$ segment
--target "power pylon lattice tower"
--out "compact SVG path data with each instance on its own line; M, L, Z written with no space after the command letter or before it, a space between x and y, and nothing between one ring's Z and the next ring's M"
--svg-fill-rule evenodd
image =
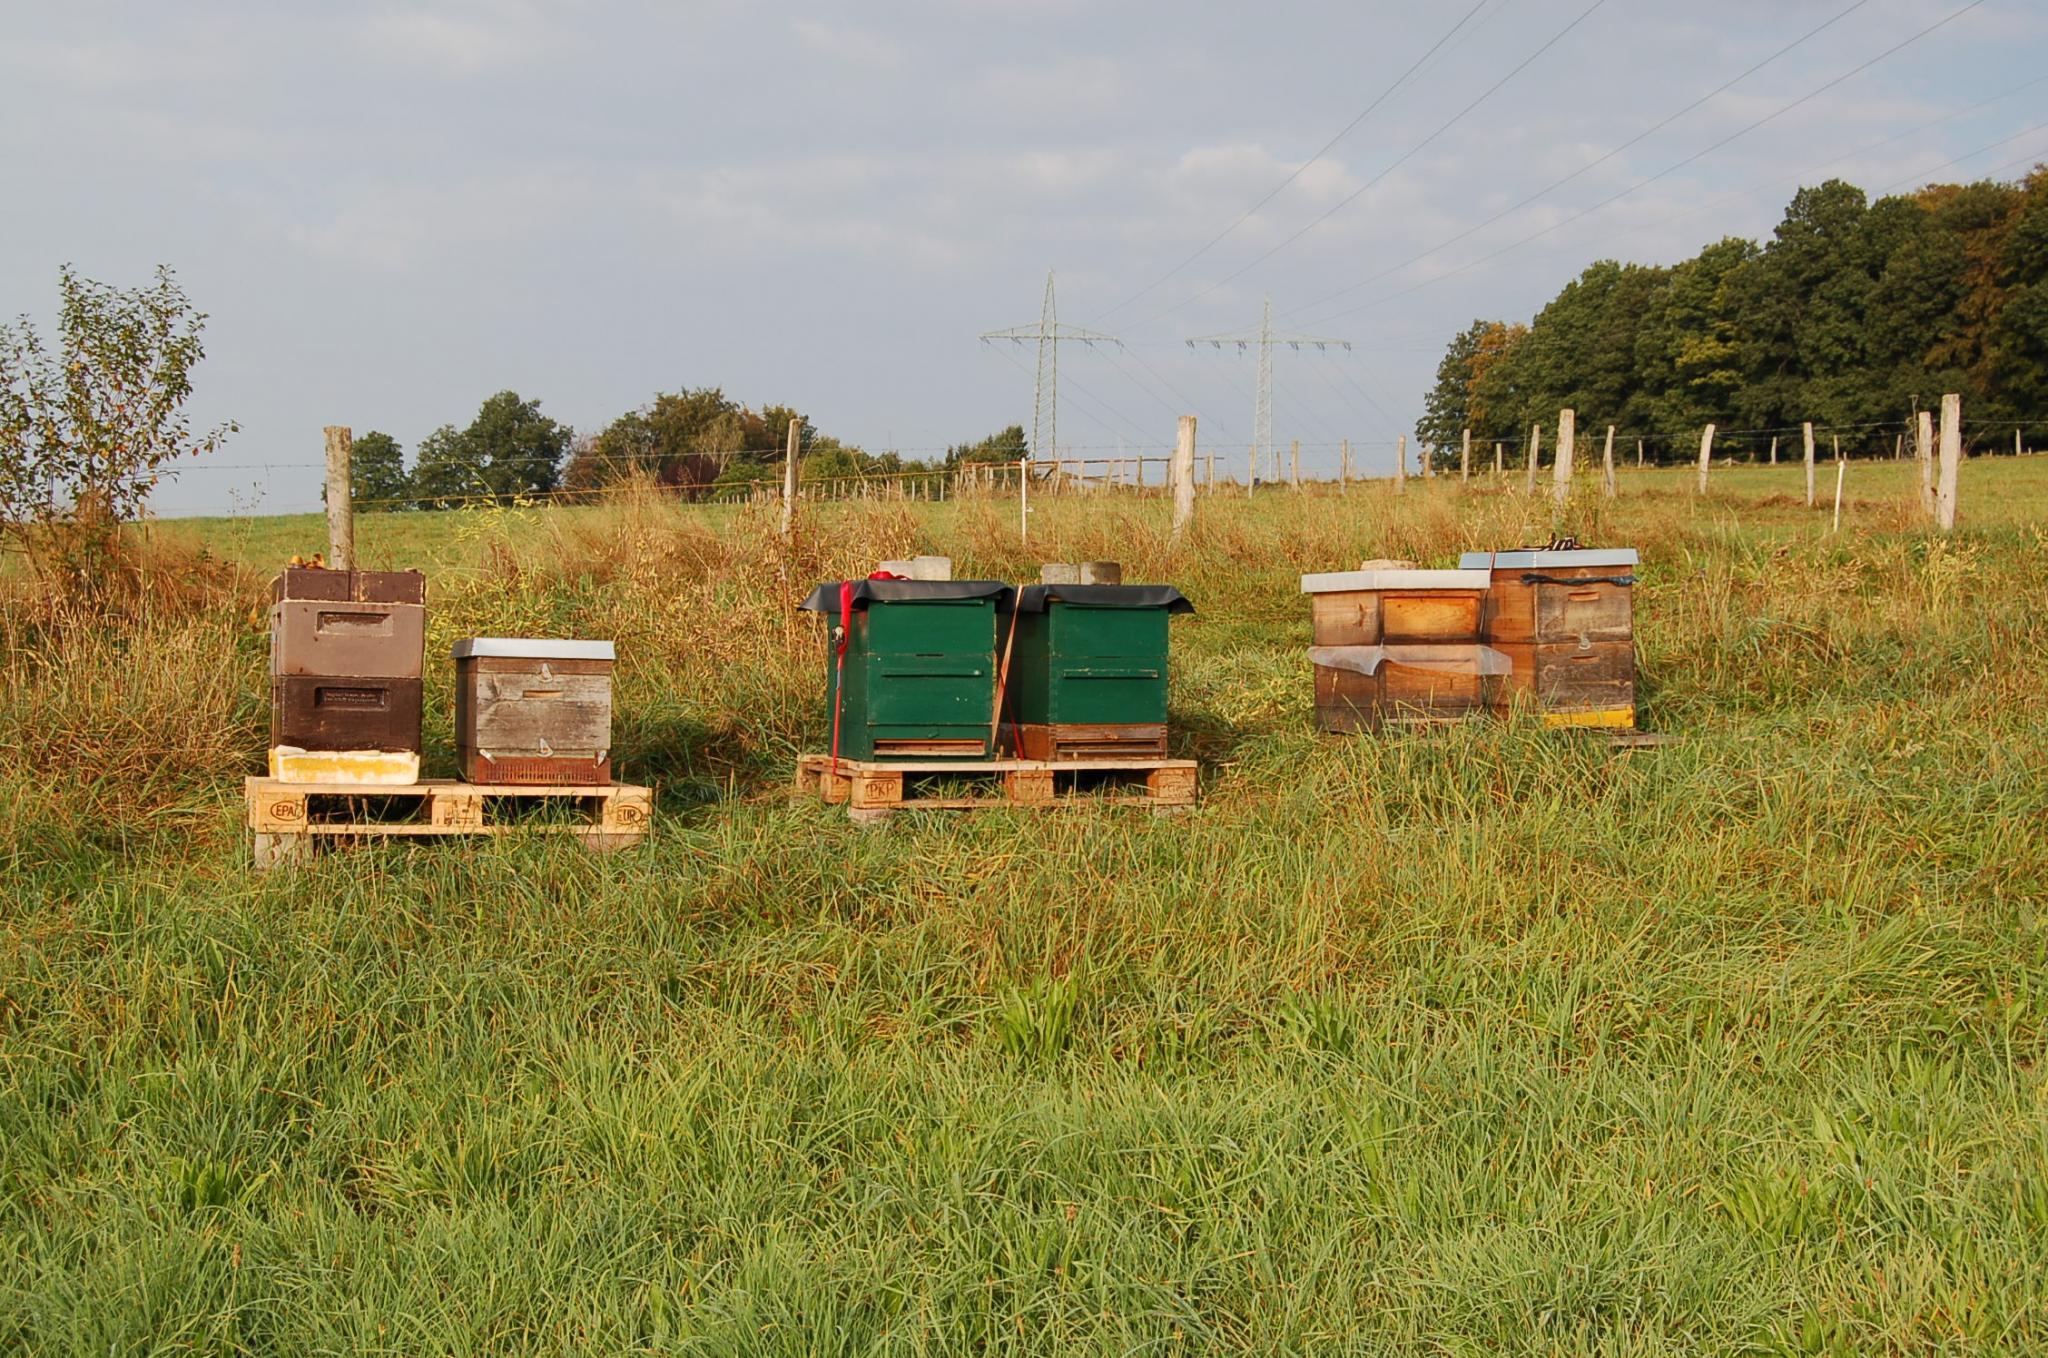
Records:
M1257 375L1255 397L1254 442L1257 460L1271 468L1271 477L1275 482L1282 478L1272 435L1272 351L1277 345L1297 350L1307 347L1321 351L1333 347L1349 351L1353 347L1348 340L1300 335L1274 334L1271 325L1271 304L1269 294L1264 300L1260 327L1257 333L1196 337L1185 341L1191 349L1203 344L1219 349L1234 344L1241 352L1253 346L1257 347Z
M1031 454L1035 460L1058 458L1057 423L1058 347L1061 341L1090 345L1105 344L1121 347L1121 341L1114 336L1061 324L1057 321L1053 272L1048 270L1040 321L1035 327L1024 326L986 332L980 336L981 341L1005 340L1020 344L1030 341L1037 343L1037 360Z

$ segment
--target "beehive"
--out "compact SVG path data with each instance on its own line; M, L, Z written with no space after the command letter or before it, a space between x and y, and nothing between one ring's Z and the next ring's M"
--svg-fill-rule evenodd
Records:
M1302 576L1301 588L1310 595L1317 723L1324 731L1347 732L1398 724L1464 719L1487 709L1507 662L1482 642L1489 573L1464 570L1376 569Z
M347 571L291 567L279 575L272 584L271 634L272 776L318 781L409 782L417 778L421 728L424 631L424 578L419 572Z
M1549 724L1627 728L1635 725L1635 665L1633 641L1633 584L1638 555L1634 549L1524 549L1492 553L1467 553L1460 559L1463 567L1491 572L1486 632L1488 644L1508 657L1512 669L1493 700L1502 712L1518 704L1534 704Z
M507 638L470 638L456 642L453 651L456 670L455 720L459 776L477 784L606 785L612 781L611 744L613 644L608 641Z
M833 623L827 653L827 712L836 715L839 755L854 759L988 759L994 752L997 614L1011 609L1012 587L991 581L861 580L820 584L799 607L825 615Z
M1009 725L1019 756L1032 759L1065 760L1165 757L1167 735L1168 621L1171 614L1191 612L1193 607L1174 587L1109 584L1039 584L1018 590L1006 690Z

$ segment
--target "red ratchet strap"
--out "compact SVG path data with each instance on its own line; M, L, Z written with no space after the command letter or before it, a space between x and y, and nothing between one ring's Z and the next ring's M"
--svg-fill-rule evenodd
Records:
M836 784L843 706L844 663L849 641L851 612L856 582L844 579L840 586L840 623L836 646L833 725L828 788Z
M839 758L843 701L844 663L850 637L851 613L857 582L851 579L840 582L839 634L836 645L833 725L829 778L836 781ZM908 578L888 571L875 571L866 578L873 580L900 580Z

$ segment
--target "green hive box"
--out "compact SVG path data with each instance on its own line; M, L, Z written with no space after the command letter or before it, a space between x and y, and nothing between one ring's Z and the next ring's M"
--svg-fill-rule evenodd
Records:
M1170 585L1030 585L1018 591L1006 699L1007 729L1013 750L1023 758L1049 760L1164 758L1167 747L1168 616L1192 611L1192 605Z
M852 582L851 598L843 600L840 582L820 584L800 607L825 615L833 626L827 652L827 712L838 711L838 755L854 760L929 759L986 759L992 757L999 613L1007 615L1014 595L1011 587L998 582L861 580ZM838 650L842 624L845 632L844 693L838 691L842 666Z

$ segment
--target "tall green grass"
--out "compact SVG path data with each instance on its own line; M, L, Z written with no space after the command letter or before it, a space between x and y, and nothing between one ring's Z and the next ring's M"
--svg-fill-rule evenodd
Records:
M247 867L236 780L261 752L262 636L247 617L266 558L212 599L93 624L11 602L0 778L10 800L0 958L0 1349L33 1353L2027 1353L2048 1349L2048 925L2048 699L2042 691L2048 466L1999 460L1966 468L1965 534L1941 543L1913 526L1908 475L1859 465L1842 537L1796 499L1798 468L1732 473L1698 506L1678 473L1629 475L1619 504L1575 503L1570 525L1644 550L1638 617L1645 719L1684 742L1627 757L1517 723L1338 741L1312 733L1299 572L1541 538L1549 511L1481 482L1209 502L1190 544L1173 545L1157 501L1049 500L1019 549L1011 504L829 506L785 550L765 515L628 500L599 511L401 517L414 550L385 560L433 567L434 647L470 630L575 631L621 641L619 756L661 789L661 829L645 850L601 859L544 839L363 848L276 875ZM1203 611L1175 624L1174 739L1205 762L1202 806L1174 821L1122 809L903 815L875 831L787 797L791 756L822 741L822 638L791 607L809 583L923 549L953 554L958 574L1023 579L1043 559L1122 558L1129 578L1178 582ZM312 520L250 525L245 539L301 551ZM446 750L446 675L435 677L433 740Z

